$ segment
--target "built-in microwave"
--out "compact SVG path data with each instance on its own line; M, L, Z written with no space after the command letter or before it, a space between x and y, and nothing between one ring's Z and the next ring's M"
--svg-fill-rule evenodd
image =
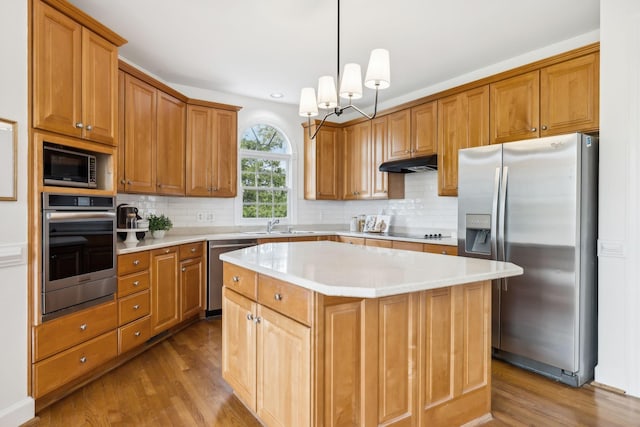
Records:
M44 144L43 153L43 167L44 185L48 185L89 188L97 188L96 173L96 157L90 154L49 145Z

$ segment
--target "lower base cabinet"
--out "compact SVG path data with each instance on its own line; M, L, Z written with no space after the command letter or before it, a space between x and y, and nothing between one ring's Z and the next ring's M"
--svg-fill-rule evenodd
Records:
M223 376L238 396L266 426L397 426L462 425L490 414L490 307L491 285L488 281L373 299L331 297L309 291L308 303L297 294L289 292L301 288L246 270L225 263L224 269L222 366ZM261 289L277 289L277 297L260 296ZM255 280L255 286L232 287L234 282ZM299 314L309 310L308 322Z

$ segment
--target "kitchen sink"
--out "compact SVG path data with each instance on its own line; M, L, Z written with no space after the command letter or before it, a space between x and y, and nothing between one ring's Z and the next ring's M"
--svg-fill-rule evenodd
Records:
M282 230L279 230L270 232L264 231L248 231L242 232L243 234L254 235L282 235L303 234L314 234L319 233L318 231L314 231L294 230L290 231Z

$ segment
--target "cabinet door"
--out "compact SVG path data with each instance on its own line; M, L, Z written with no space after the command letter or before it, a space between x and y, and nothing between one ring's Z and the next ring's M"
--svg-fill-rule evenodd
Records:
M375 119L371 123L371 161L372 165L371 178L371 188L372 198L384 199L388 198L388 173L379 171L379 165L386 161L387 154L388 120L388 116L385 116Z
M125 187L127 192L140 193L154 193L156 186L156 152L155 148L156 134L156 102L157 92L155 88L127 74L125 78L125 178L126 182Z
M539 134L539 70L531 72L490 84L490 127L491 143L494 144L525 139L537 138Z
M125 73L119 70L118 73L118 141L116 145L119 145L117 164L117 192L125 192L125 186L126 182L125 177Z
M180 302L178 275L178 252L177 247L171 247L152 251L151 270L151 303L152 335L155 335L177 324L180 320L180 311L179 300Z
M158 91L157 102L157 117L156 121L157 127L156 138L156 193L166 195L185 195L185 143L186 121L186 107L185 103L163 92Z
M305 326L259 304L258 309L259 322L257 330L257 396L256 413L260 419L270 426L310 426L311 414L311 339L310 328Z
M437 151L437 103L434 101L411 108L411 157L417 157L435 154Z
M547 67L542 69L540 75L540 134L544 136L581 131L594 130L599 127L599 53L589 55Z
M370 199L372 194L371 185L372 174L371 135L371 122L367 121L355 126L355 148L354 168L355 188L358 199Z
M213 184L212 195L215 197L235 197L237 190L237 113L234 111L216 110L213 130L214 140L213 159L212 163L213 167Z
M203 292L204 288L203 284L204 278L203 262L201 257L180 262L180 278L181 300L181 310L182 320L199 314L204 308L204 297Z
M117 145L116 133L117 129L118 75L118 51L117 47L101 37L87 29L83 27L82 34L82 104L84 131L84 137L91 140L112 145Z
M355 126L348 126L343 129L343 139L344 143L343 152L343 200L352 200L357 199L356 186L356 173L357 163L356 146L357 144Z
M250 300L224 287L223 291L222 346L222 375L224 379L233 389L235 393L252 411L256 412L256 324L253 320L256 312L256 304Z
M411 111L407 109L388 115L388 122L387 159L388 161L409 158L411 155Z
M339 142L339 132L336 128L325 125L318 132L315 139L310 139L306 128L305 131L305 162L304 166L305 182L305 199L310 200L339 200L340 196L339 187L340 183ZM311 127L313 133L316 127Z
M82 68L82 27L70 18L39 1L33 1L33 26L33 127L48 130L80 138L83 130L75 125L82 122L81 104L82 100L81 86Z
M212 150L212 113L209 108L190 105L188 107L187 139L186 182L186 196L211 196L212 162L213 157Z

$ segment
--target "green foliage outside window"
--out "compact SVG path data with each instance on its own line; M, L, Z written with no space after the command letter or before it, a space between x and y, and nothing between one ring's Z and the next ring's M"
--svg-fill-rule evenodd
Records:
M267 125L255 125L245 131L241 139L240 147L243 151L241 155L241 176L243 212L243 218L286 218L288 214L288 201L289 191L287 187L287 176L289 172L289 146L287 141L277 129ZM262 157L261 153L271 153Z

